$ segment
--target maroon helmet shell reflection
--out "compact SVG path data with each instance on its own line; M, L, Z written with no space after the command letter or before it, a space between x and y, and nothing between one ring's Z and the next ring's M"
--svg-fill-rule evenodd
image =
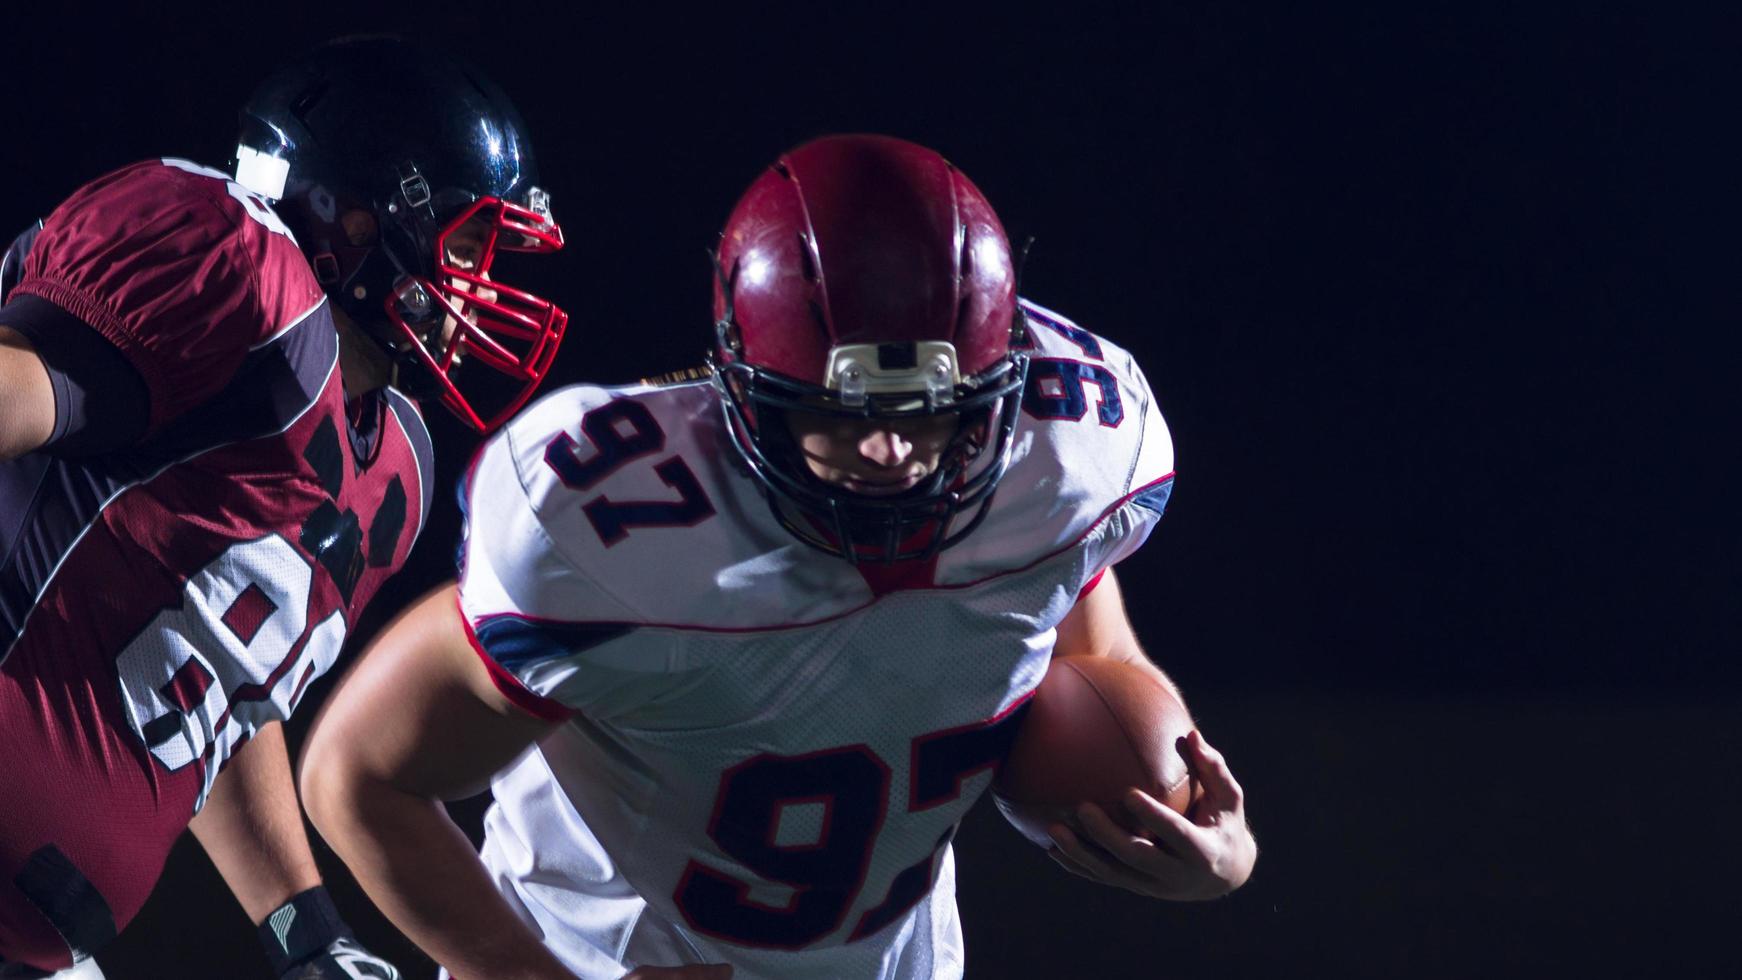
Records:
M887 136L848 135L821 138L786 153L745 192L723 230L715 292L716 378L736 448L768 494L778 520L806 543L854 561L920 559L958 542L982 519L1006 465L1027 358L1011 346L1021 329L1011 248L995 212L971 181L935 151ZM792 410L876 419L952 413L960 423L935 472L911 490L882 498L855 493L814 478L776 418Z

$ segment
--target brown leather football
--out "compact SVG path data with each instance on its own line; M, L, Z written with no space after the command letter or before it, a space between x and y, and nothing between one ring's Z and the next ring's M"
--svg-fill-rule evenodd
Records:
M1055 658L1035 694L1011 750L993 786L994 801L1014 827L1039 847L1053 846L1046 827L1055 821L1074 826L1073 809L1082 802L1096 802L1128 829L1138 829L1120 802L1130 787L1141 788L1177 812L1184 813L1194 797L1195 785L1181 751L1181 740L1195 727L1187 710L1156 675L1139 667L1098 656Z

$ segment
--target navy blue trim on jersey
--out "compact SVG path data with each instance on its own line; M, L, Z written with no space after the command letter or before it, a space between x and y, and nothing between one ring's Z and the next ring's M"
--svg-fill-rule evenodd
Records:
M465 576L468 538L470 531L470 511L468 503L471 466L455 483L455 495L458 506L461 532L454 546L453 561L456 571L456 581L463 581ZM472 466L477 462L475 456Z
M570 656L626 635L636 628L636 624L619 622L564 622L538 621L508 614L487 617L475 625L474 631L479 643L499 665L510 670L533 663Z
M1049 311L1044 312L1031 305L1025 305L1024 311L1029 322L1046 326L1080 349L1085 357L1097 360L1104 360L1103 352L1097 337L1089 331L1069 323Z
M1170 476L1161 482L1139 492L1131 498L1130 502L1138 506L1151 511L1158 516L1163 514L1171 496L1174 483L1174 478Z
M62 455L89 455L132 446L144 434L151 405L143 378L109 340L76 316L40 296L21 294L0 310L0 323L13 328L29 340L48 373L55 401L55 422L48 441L38 450Z
M127 489L152 479L175 465L215 448L284 432L313 405L336 370L339 339L325 300L268 344L249 352L232 381L208 402L171 422L163 430L135 448L84 459L54 457L36 452L0 465L0 600L0 662L15 643L30 612L69 553L110 502Z

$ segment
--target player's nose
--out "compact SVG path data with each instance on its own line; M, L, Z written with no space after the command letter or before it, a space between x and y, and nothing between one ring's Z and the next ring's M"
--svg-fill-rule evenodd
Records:
M860 455L866 460L880 467L894 467L905 463L913 452L913 444L899 433L887 428L873 428L860 439L859 448Z

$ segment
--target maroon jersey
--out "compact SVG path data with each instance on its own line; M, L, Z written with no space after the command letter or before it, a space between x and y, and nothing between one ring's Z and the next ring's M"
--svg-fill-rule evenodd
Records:
M15 302L49 302L109 341L143 382L150 403L141 438L123 449L86 457L40 452L0 465L0 783L0 958L54 968L95 947L131 918L146 898L174 839L203 804L224 761L264 723L289 717L312 679L331 667L351 623L385 579L405 561L430 505L430 440L415 406L389 388L346 404L335 324L307 261L268 206L216 172L168 159L134 165L85 186L48 218L25 263Z

